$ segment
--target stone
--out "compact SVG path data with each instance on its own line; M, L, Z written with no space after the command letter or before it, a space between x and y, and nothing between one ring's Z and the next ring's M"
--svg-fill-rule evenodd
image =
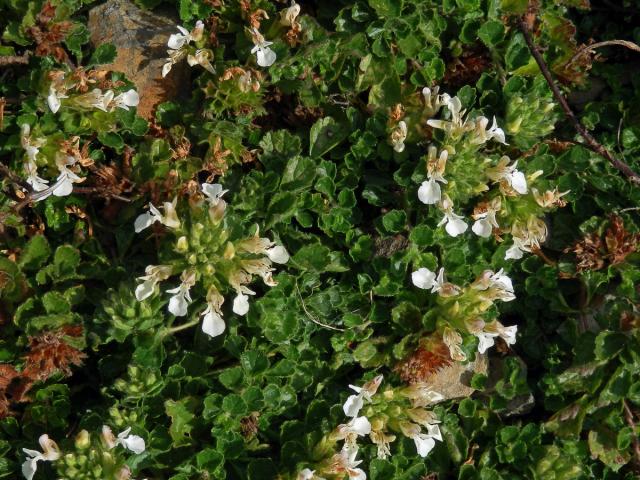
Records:
M175 64L167 77L161 78L162 67L167 57L167 42L170 35L177 32L178 21L169 15L143 10L127 0L108 0L107 2L90 9L88 25L91 43L95 47L105 43L112 43L116 48L117 56L113 64L102 66L104 68L124 73L128 79L136 85L140 98L137 113L148 121L151 117L155 106L161 102L178 99L186 90L190 79L190 70L186 62Z

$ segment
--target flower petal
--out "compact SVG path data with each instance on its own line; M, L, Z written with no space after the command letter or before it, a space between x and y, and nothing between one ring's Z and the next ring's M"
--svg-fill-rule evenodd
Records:
M248 296L241 293L239 293L234 299L232 308L233 312L237 314L242 316L246 315L249 310Z
M215 337L220 335L224 332L226 327L225 323L223 319L220 315L213 311L209 311L203 318L202 329L203 332L212 337Z

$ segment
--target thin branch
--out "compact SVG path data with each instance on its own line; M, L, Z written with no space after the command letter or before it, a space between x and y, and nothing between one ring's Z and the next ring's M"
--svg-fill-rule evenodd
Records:
M625 47L640 53L640 46L632 42L624 40L609 40L595 43L581 47L567 63L570 64L574 62L578 58L586 53L595 54L595 49L601 47L606 46L617 45Z
M13 173L7 166L0 162L0 176L8 179L10 183L19 188L24 189L30 192L31 188L28 183L18 176Z
M585 141L585 146L607 160L633 183L640 184L640 176L636 173L623 161L618 159L593 137L585 127L581 123L572 110L561 92L552 77L549 69L534 42L529 27L525 21L521 20L519 25L529 49L533 56L552 92L554 97L564 111L565 115L573 125L575 129L582 137Z
M628 425L632 428L633 434L632 436L633 440L633 447L635 458L635 463L640 466L640 441L638 440L638 436L636 432L636 427L635 423L633 419L633 413L629 407L625 399L622 400L625 414L625 419Z
M307 309L296 282L296 289L301 304L304 311L310 320L320 326L325 328L337 331L345 331L345 329L337 327L323 323L312 315Z
M15 56L11 55L7 56L0 56L0 67L5 67L13 65L28 65L30 53L27 50L23 55L19 56Z

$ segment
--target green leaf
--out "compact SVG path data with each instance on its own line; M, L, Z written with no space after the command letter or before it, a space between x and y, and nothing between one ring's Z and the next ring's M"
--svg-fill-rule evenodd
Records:
M114 62L117 53L116 48L113 44L109 43L105 43L98 46L92 55L89 61L89 65L104 65L109 64Z
M497 20L489 20L482 25L478 31L478 37L489 47L494 47L504 39L505 31L503 23Z
M196 399L189 397L178 401L170 400L165 401L164 405L166 414L171 418L171 425L169 429L169 433L173 442L173 447L179 447L191 444L191 432L194 426L193 422L196 417L194 413Z
M401 11L403 7L403 0L368 0L369 5L373 8L380 17L395 17L399 16Z
M116 152L121 153L123 149L125 144L123 139L118 133L114 132L100 132L98 135L98 140L105 146L113 148Z
M24 248L20 257L18 263L23 270L35 270L41 268L51 253L51 249L47 238L43 235L34 235L29 241Z
M349 134L349 129L347 125L340 123L331 117L324 117L312 125L310 132L310 156L315 157L319 157L323 155L334 148L344 140Z

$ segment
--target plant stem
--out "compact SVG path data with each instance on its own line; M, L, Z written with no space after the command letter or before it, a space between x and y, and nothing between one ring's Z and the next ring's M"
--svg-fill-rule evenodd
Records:
M163 333L163 337L175 334L176 333L190 328L196 325L200 322L200 319L197 315L196 318L193 320L175 327L165 329Z
M614 168L618 170L632 182L636 184L640 184L640 176L636 173L624 162L618 159L593 137L585 127L581 123L574 113L553 79L550 71L538 49L535 45L528 25L525 20L520 20L519 25L529 49L540 69L542 74L549 86L555 99L560 105L566 116L571 122L576 130L586 142L580 144L593 151L610 162Z

